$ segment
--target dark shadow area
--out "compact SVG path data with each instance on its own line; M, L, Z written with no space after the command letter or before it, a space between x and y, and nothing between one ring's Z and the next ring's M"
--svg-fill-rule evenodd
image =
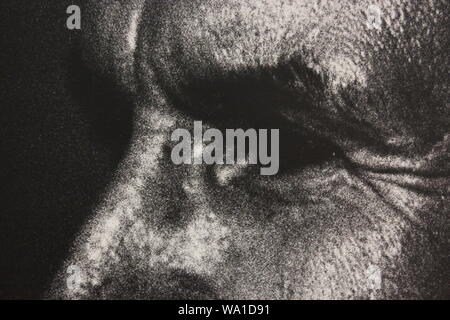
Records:
M107 80L97 78L85 68L78 57L79 31L68 31L65 26L68 1L38 1L4 0L0 12L0 19L6 28L1 34L0 67L2 71L0 99L0 299L33 299L41 297L56 271L61 265L82 225L90 215L108 184L124 152L131 133L131 108L127 105L128 101Z
M71 91L73 99L83 113L90 125L90 137L98 143L104 145L113 152L113 160L117 162L122 159L127 146L131 138L133 121L132 97L116 84L115 79L97 74L86 65L82 60L81 50L76 49L71 51L68 57L68 71L69 75L67 84Z
M341 155L340 149L328 140L313 133L301 124L302 113L309 113L314 112L314 106L317 102L317 96L324 96L324 80L318 75L300 63L290 61L273 68L267 68L251 69L223 74L218 73L210 79L190 79L184 82L189 85L174 87L164 79L159 79L173 104L192 118L210 123L212 127L219 129L224 134L226 129L280 129L280 174L306 166L319 163ZM296 80L292 68L301 69L294 71L303 73L303 77L308 77L307 89L297 90L291 86Z
M219 297L206 279L193 274L189 274L183 270L161 271L149 270L143 277L131 272L122 270L114 272L105 279L103 285L95 290L92 294L91 299L105 299L120 300L124 299L143 300L201 300L218 299ZM130 265L129 270L135 269L135 265Z

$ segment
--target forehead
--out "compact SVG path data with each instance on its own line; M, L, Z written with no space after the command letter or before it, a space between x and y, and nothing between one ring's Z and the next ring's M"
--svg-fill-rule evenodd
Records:
M425 56L411 51L430 51L429 45L435 45L430 36L444 36L437 29L444 27L445 7L444 2L432 1L417 3L399 0L365 2L355 1L302 1L298 0L262 1L257 0L235 1L206 0L201 1L178 1L160 4L159 15L147 18L159 20L158 38L169 48L177 47L178 53L182 52L186 55L187 67L194 62L198 64L207 63L226 69L235 69L259 66L272 66L301 52L304 57L308 55L323 62L330 61L332 69L336 58L347 57L355 64L365 64L376 55L381 59L388 55L403 55L407 59L416 55Z

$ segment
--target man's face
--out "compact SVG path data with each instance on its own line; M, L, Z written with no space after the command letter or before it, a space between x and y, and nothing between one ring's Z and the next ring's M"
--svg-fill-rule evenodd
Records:
M57 294L67 297L79 296L169 298L259 298L282 299L317 298L406 298L441 297L448 293L448 224L449 158L448 58L447 5L443 0L414 5L406 1L384 1L357 3L353 1L136 1L119 4L106 1L88 3L89 19L84 23L86 59L101 73L112 73L133 99L135 111L134 134L128 154L119 170L117 179L93 219L82 233L67 264L80 266L84 273L83 286L66 290L63 277L56 280ZM261 176L254 165L174 165L170 158L170 133L177 128L192 129L194 120L202 120L206 128L237 128L280 129L280 172L274 176Z

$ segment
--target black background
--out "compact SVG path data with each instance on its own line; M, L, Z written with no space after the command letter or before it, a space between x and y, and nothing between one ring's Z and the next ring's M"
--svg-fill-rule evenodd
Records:
M108 79L97 78L81 62L79 45L80 31L70 31L66 27L68 1L46 1L2 0L0 6L1 42L0 92L0 299L29 299L40 298L66 255L75 236L99 199L123 154L131 132L131 109L126 98L116 92Z

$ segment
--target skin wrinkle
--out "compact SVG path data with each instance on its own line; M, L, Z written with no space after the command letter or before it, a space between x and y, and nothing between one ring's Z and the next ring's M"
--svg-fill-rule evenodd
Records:
M150 58L156 62L154 66L166 78L167 82L175 85L184 79L207 77L217 73L224 73L249 67L254 68L276 65L283 60L288 60L300 52L305 60L318 60L315 64L318 72L327 75L336 84L342 77L333 65L338 56L351 60L366 80L359 81L371 83L371 88L377 89L386 81L394 83L401 90L405 90L411 97L416 94L405 86L419 85L424 81L413 74L410 80L398 78L398 74L406 73L400 68L417 69L417 75L425 74L440 75L440 79L446 78L440 63L432 63L435 67L430 73L422 67L424 63L418 63L412 68L410 62L400 61L399 66L389 70L388 58L399 63L399 55L408 59L417 59L411 54L417 49L413 46L420 38L410 42L405 28L417 28L409 25L407 20L391 25L390 20L386 21L385 33L368 32L361 16L354 16L352 12L363 12L366 8L347 1L338 5L323 1L319 9L320 15L312 15L311 4L293 0L291 4L297 10L286 10L291 13L290 19L280 20L281 25L270 22L271 12L280 10L285 1L268 2L254 1L239 2L235 11L246 11L247 6L254 8L255 15L262 15L259 19L246 16L248 22L241 27L241 14L232 14L231 5L220 5L213 1L211 5L206 6L205 13L201 10L191 13L190 6L183 3L168 11L176 13L163 18L168 21L162 29L163 39L149 39L161 44L149 48ZM407 150L416 146L409 146L407 141L418 141L425 132L414 132L414 128L420 129L422 125L413 119L406 119L412 112L401 107L402 101L396 101L391 98L385 104L373 105L368 98L378 101L379 92L373 97L374 89L366 90L356 86L353 100L362 99L352 112L353 115L375 126L375 133L385 140L382 144L390 144L394 141ZM290 42L286 42L286 48L278 46L276 42L266 41L256 53L252 47L253 43L260 43L259 37L270 38L272 30L278 30L285 25L293 25L292 29L297 31ZM413 4L403 2L383 1L381 5L385 11L399 12L416 10ZM316 19L320 22L321 36L318 41L309 43L302 39ZM159 48L168 48L178 49L184 54L176 60L179 66L171 66ZM431 119L436 119L426 131L436 131L436 124L441 122L433 114L445 115L448 120L448 109L435 112L424 110ZM418 105L414 110L441 104L424 101L424 106ZM229 37L237 40L224 42L222 31L227 35L230 28L232 33ZM195 19L199 15L212 15L217 19ZM404 99L404 92L394 92L390 96ZM436 52L442 52L441 47L448 37L437 34L443 38ZM331 115L332 105L324 104L326 114ZM327 128L317 127L317 132L328 132ZM354 151L362 149L360 145L350 146ZM217 33L220 37L209 37L208 32ZM413 125L412 132L396 132L400 130L406 130ZM216 50L220 60L211 58L217 54L209 51ZM398 46L400 41L405 41L408 45ZM422 53L423 58L429 58L429 53ZM444 90L438 95L448 97ZM302 19L303 11L309 19ZM328 136L332 138L336 132L331 132ZM448 130L444 123L441 130ZM429 23L425 15L423 23ZM349 140L347 135L341 140ZM388 32L394 32L395 38ZM446 61L442 61L442 65L447 65ZM223 59L224 54L230 59ZM422 100L417 99L414 105ZM159 61L167 61L163 65ZM430 79L430 83L438 83ZM349 33L355 37L349 38ZM255 59L259 62L245 59ZM343 105L344 110L349 106ZM447 57L443 54L438 56Z
M137 51L133 54L134 72L126 73L124 85L129 87L131 80L136 98L136 117L133 143L109 194L75 244L73 254L66 263L79 265L87 274L83 288L75 293L65 288L65 267L55 281L52 295L69 298L140 297L148 298L170 297L174 290L182 297L261 298L322 298L417 298L442 296L448 288L439 276L445 278L449 266L443 260L448 249L448 214L444 212L448 202L436 202L436 196L447 196L449 188L448 169L448 134L441 142L433 141L434 149L426 144L408 145L422 133L402 131L409 122L394 110L394 98L375 111L365 109L363 94L382 86L389 54L382 55L383 50L408 56L410 51L396 46L390 48L374 35L385 31L396 41L409 31L405 25L415 7L402 1L380 1L385 27L381 30L366 32L363 13L352 16L351 12L363 12L365 7L354 2L252 1L151 2L143 8L143 18L138 28ZM294 110L292 118L338 144L345 156L306 166L277 178L259 177L249 168L241 167L223 180L218 173L211 176L207 172L221 172L219 166L173 166L166 151L170 149L170 132L176 128L189 128L194 120L187 112L177 110L168 97L167 90L181 94L189 81L213 75L271 66L297 56L298 51L308 67L326 81L324 102L298 116ZM328 99L344 103L339 95L346 90L357 90L350 98L358 100L353 109L342 104L344 112L365 118L397 154L381 153L374 147L355 142L344 132L334 132L333 121L344 126L348 121ZM366 273L372 265L382 271L382 287L377 289L371 288ZM207 282L202 296L196 286L185 288L183 279L192 275ZM140 292L128 287L132 277L138 278ZM421 176L436 170L439 176L425 179ZM430 1L430 8L439 7L440 1ZM439 67L431 73L440 81ZM396 55L392 61L405 65ZM123 31L122 42L127 42L127 33ZM298 74L297 82L308 83ZM391 168L393 173L376 171ZM449 110L443 110L442 118L446 118ZM423 194L410 188L423 188ZM435 90L440 96L445 88ZM322 113L314 118L313 112Z

